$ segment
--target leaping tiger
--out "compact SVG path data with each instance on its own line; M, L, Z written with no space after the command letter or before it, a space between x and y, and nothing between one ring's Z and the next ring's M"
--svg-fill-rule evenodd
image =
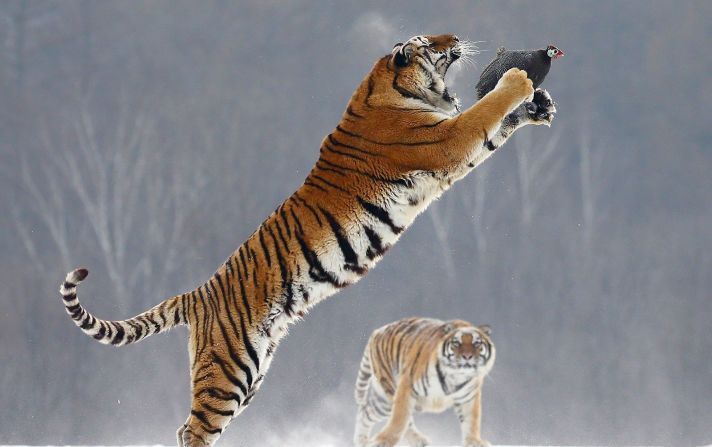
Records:
M462 445L466 447L480 447L490 445L481 436L481 391L484 378L494 365L496 351L491 339L490 326L476 326L461 320L443 321L426 318L407 318L389 324L374 331L367 344L361 362L355 388L355 396L358 407L354 440L356 446L393 447L403 437L414 447L425 447L429 442L428 438L416 429L412 414L419 412L441 412L453 407L461 425ZM387 418L386 426L371 440L371 431L373 425Z
M133 318L120 321L101 320L88 313L77 300L76 287L88 275L86 268L70 272L60 289L68 314L85 333L106 344L123 346L179 325L189 325L189 350L192 396L190 415L177 432L178 446L212 446L231 420L245 409L261 385L278 344L289 323L295 322L317 303L364 276L426 207L452 185L491 155L517 128L529 124L550 124L554 107L546 91L535 92L524 71L512 69L503 76L494 90L461 114L456 100L448 91L443 78L451 65L470 53L472 46L453 35L415 36L378 60L353 95L335 130L323 139L318 160L301 187L279 206L204 284L194 290L171 298ZM523 100L538 100L538 115L530 115Z

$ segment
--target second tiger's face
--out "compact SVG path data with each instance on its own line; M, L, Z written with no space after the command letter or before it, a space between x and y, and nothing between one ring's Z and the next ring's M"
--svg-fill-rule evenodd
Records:
M489 327L471 327L469 328L457 328L453 332L443 344L440 362L446 367L450 369L461 370L468 370L480 372L486 374L494 363L495 349L489 336Z

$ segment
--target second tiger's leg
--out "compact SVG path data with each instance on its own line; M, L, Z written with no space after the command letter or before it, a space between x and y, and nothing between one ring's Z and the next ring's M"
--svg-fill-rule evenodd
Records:
M481 381L478 387L473 394L466 397L454 403L454 410L460 422L461 428L461 433L464 447L481 447L490 446L489 442L481 438L481 388L482 384Z
M373 445L375 447L391 447L395 446L405 433L411 420L414 403L412 396L411 384L409 380L402 378L398 384L392 404L390 417L386 425L375 438Z

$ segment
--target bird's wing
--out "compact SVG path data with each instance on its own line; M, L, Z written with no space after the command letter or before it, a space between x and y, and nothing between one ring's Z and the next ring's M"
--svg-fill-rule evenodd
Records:
M493 70L496 70L497 65L498 67L500 57L499 56L497 57L491 61L489 63L483 70L480 77L481 79L494 72Z

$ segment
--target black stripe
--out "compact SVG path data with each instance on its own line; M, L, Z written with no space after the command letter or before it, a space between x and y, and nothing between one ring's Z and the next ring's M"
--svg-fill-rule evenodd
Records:
M283 234L280 223L279 224L279 220L276 215L274 221L277 231L277 233L288 255L290 252L289 246Z
M246 248L247 246L248 252L248 260L252 261L253 265L253 269L255 267L259 267L259 263L255 252L249 245L249 238L245 243Z
M392 88L395 90L404 97L418 100L422 101L422 99L411 92L400 86L397 81L398 77L398 74L396 73L393 79L392 84Z
M391 179L382 177L366 172L356 169L340 165L332 162L322 157L320 161L336 169L340 169L346 171L355 173L373 180L393 184L397 184L403 186L407 188L411 188L414 186L414 182L408 178L403 178Z
M93 337L94 338L98 340L100 340L104 337L106 329L102 321L99 321L100 328L97 334L94 334Z
M163 329L165 327L168 320L167 319L164 313L165 309L164 308L165 303L163 303L157 308L156 313L159 318L160 316L161 321L160 325Z
M263 226L260 226L259 230L258 228L259 238L260 244L263 250L263 253L267 261L268 266L271 266L271 258L265 242L264 239L263 230Z
M434 123L415 126L410 127L411 129L428 128L432 128L436 127L440 124L448 120L450 118L444 118Z
M435 111L433 109L423 108L402 107L400 106L383 106L383 108L396 111L412 113L426 113L431 114Z
M449 389L447 386L445 377L440 367L440 363L438 361L435 366L436 366L436 370L439 382L443 391L446 395L451 394L449 393Z
M235 414L233 410L222 410L215 407L205 402L201 402L200 404L202 408L206 409L207 410L212 413L217 414L221 416L231 417Z
M244 268L245 278L247 280L249 280L249 274L246 267L247 265L246 257L244 254L244 249L246 244L244 244L238 248L239 261L243 267Z
M247 390L243 383L233 374L229 370L227 366L223 360L214 352L212 354L213 362L217 364L220 368L225 377L234 385L245 395L247 394Z
M153 324L155 331L154 333L158 333L163 328L155 321L150 313L149 313L145 315L145 318L152 324Z
M281 290L285 297L286 301L285 308L285 312L291 316L293 304L293 292L290 286L291 276L288 271L286 262L282 255L275 237L270 228L270 234L272 238L279 263L281 278Z
M291 229L288 222L287 218L286 213L284 210L285 205L283 204L282 204L279 209L279 214L282 218L285 228L286 234L287 232L287 237L291 237Z
M284 311L291 317L294 304L293 291L291 285L291 276L288 270L286 261L282 255L273 232L268 228L274 244L275 250L279 263L281 278L281 290L285 297Z
M196 395L196 398L203 394L207 393L212 397L218 400L229 401L236 401L239 407L241 401L241 397L237 394L217 387L208 387L200 390Z
M323 224L316 210L308 203L303 199L295 192L293 195L297 201L298 201L304 205L314 216L319 226L322 226Z
M375 85L375 81L373 79L373 74L371 74L368 79L367 84L367 92L366 96L364 100L364 104L369 107L373 107L368 103L370 98L373 93Z
M344 130L343 128L338 127L336 128L345 134L355 138L363 140L373 144L387 146L418 146L438 144L443 143L445 139L434 140L430 141L408 142L383 142L375 140L370 139L362 135Z
M358 256L345 235L341 226L334 216L322 207L318 207L327 220L333 232L344 257L346 263L345 267L358 273L361 274L365 273L365 269L358 265Z
M324 143L321 148L321 151L325 149L333 153L350 158L364 162L368 161L364 158L351 154L341 151L339 151L328 145L329 144Z
M320 164L326 162L321 157L316 163L316 167L321 171L331 172L342 177L349 177L345 173L339 170L328 167L325 167Z
M350 192L346 189L342 187L331 182L316 174L312 173L309 177L318 180L327 185L331 187L339 190L346 193Z
M280 271L282 282L282 286L285 285L288 278L288 274L286 264L284 257L283 257L276 238L272 229L268 227L269 236L272 238L273 245L280 269Z
M127 324L132 327L133 331L133 336L130 335L127 339L127 343L134 340L138 340L142 338L143 332L142 325L138 324L131 320L126 320ZM132 339L129 341L128 338Z
M240 318L240 322L243 336L242 339L249 356L253 362L257 371L259 371L260 363L259 359L255 350L249 338L249 334L247 332L244 321L244 318ZM252 386L252 380L251 376L249 381L247 385ZM241 313L238 308L238 312L241 316Z
M227 307L227 297L221 276L216 272L213 277L209 282L210 287L214 290L215 294L215 300L219 308L219 302L224 301ZM213 284L212 279L215 279L218 284L220 291L220 296L217 296L217 290ZM230 313L227 309L225 313Z
M398 226L396 226L391 219L387 211L383 208L375 204L369 202L358 196L357 195L357 199L363 208L369 213L388 226L394 234L398 234L402 232L405 228Z
M293 316L295 301L294 297L293 284L291 283L285 284L286 290L285 301L283 306L285 313L289 316Z
M215 319L223 337L229 355L234 364L242 370L246 377L248 388L252 385L252 372L249 366L244 363L234 349L230 341L225 328L220 318ZM226 312L229 322L234 326L234 321L230 312ZM234 328L235 335L239 334L235 326ZM241 335L243 342L248 337ZM240 322L244 327L244 320ZM242 315L237 308L238 312L242 318L242 316ZM206 288L206 292L210 292L210 290ZM202 296L202 293L199 288L199 292ZM210 285L213 287L211 282Z
M300 284L299 287L299 291L302 296L303 301L306 303L309 301L309 294L306 288L303 284Z
M222 430L213 426L208 420L204 413L204 412L196 410L191 410L191 414L197 418L202 422L203 426L202 428L207 432L211 434L220 433L222 432Z
M338 140L331 133L327 138L331 144L349 149L367 155L381 157L385 155L378 153L374 152L355 146L344 143ZM345 130L339 125L337 125L336 130L341 132L346 135L354 137L356 134ZM365 140L370 142L372 140Z
M187 313L186 315L187 309L187 294L184 293L181 297L181 316L183 325L188 323L187 318Z
M300 221L297 217L292 208L290 208L290 213L295 222L296 226L297 224L297 229L300 235L304 233L304 231Z
M174 314L173 325L176 326L180 323L181 315L180 309L177 307L182 306L182 297L181 299L181 303L174 306L173 311Z
M66 310L72 314L74 314L77 310L81 310L81 305L80 303L76 303L76 304L69 306L65 306Z
M364 226L364 230L369 240L370 245L366 253L369 259L373 260L375 257L383 255L387 251L387 247L383 247L381 237L371 228L368 226Z
M115 345L119 344L123 341L125 333L123 327L120 323L114 323L116 331L115 335L111 341L111 343Z
M298 241L304 257L309 265L309 275L314 281L321 282L326 282L338 288L343 288L349 284L341 282L337 279L335 274L331 272L327 272L319 260L317 254L309 248L309 247L301 236L297 235L297 241Z
M243 262L238 265L237 273L240 290L242 304L246 311L248 320L251 325L252 321L252 312L250 304L247 295L246 291L245 284L246 279L243 279L243 271L246 278L248 275L247 266L244 261L244 257L241 256L240 259Z
M314 188L318 189L326 193L330 192L326 189L316 184L308 179L304 181L304 185L306 186L310 186Z
M347 114L354 117L359 118L364 118L364 115L361 115L353 111L353 109L351 105L349 105L346 110Z

